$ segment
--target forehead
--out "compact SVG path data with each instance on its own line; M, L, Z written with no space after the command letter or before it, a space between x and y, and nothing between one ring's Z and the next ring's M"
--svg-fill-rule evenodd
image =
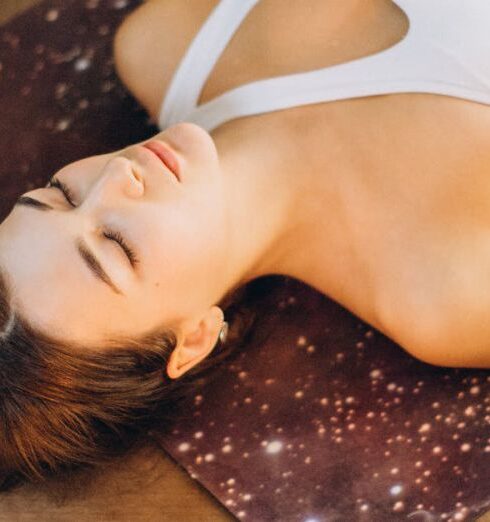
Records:
M12 287L12 298L15 305L33 325L48 333L63 332L72 337L86 338L88 328L92 328L94 332L100 332L103 324L94 312L94 298L100 303L101 308L110 304L106 294L84 265L76 249L74 238L69 226L61 226L67 217L21 208L12 212L0 226L0 264L9 277Z

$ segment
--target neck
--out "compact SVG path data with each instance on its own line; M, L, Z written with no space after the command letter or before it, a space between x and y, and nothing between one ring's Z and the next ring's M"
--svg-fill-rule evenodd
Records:
M228 205L228 232L229 246L228 275L222 279L226 291L233 287L242 285L256 278L270 274L292 275L290 267L294 267L295 274L302 273L296 262L305 247L306 231L308 227L306 207L309 199L306 195L307 179L290 152L289 157L284 147L275 146L266 136L263 140L249 139L246 134L235 132L220 134L214 137L218 152L223 173Z

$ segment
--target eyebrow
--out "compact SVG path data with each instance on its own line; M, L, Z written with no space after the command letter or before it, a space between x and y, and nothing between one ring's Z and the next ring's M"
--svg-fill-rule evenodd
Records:
M94 275L97 278L109 286L116 294L123 295L123 293L115 284L104 269L101 264L84 239L80 237L75 239L77 251L86 265ZM14 206L28 206L37 210L46 211L53 210L53 206L28 196L20 196L16 201Z
M33 207L39 210L47 211L49 210L53 210L53 207L50 205L28 196L20 196L15 203L14 206L26 206Z

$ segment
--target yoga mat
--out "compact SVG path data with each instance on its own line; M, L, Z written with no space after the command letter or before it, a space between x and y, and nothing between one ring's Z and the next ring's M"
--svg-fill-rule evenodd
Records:
M241 351L223 366L220 376L187 399L174 426L165 433L154 435L166 452L225 506L238 520L291 522L400 521L446 521L475 520L490 509L490 371L440 368L419 362L373 328L330 299L296 280L277 276L265 279L263 298L271 317L262 325L270 335ZM21 192L45 183L49 176L68 163L86 156L113 151L156 134L160 131L116 77L111 54L112 37L118 25L140 2L127 0L47 0L0 27L0 145L2 194L0 212L2 219Z

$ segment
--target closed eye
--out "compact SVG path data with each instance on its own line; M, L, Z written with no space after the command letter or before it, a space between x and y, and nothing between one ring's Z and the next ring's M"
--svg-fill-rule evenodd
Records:
M130 263L133 268L140 262L134 250L123 237L121 233L111 230L103 231L103 236L112 241L116 242L124 252ZM67 185L57 178L54 175L48 182L46 186L48 188L54 187L60 190L69 204L73 207L77 205L74 203L75 197L73 193Z
M53 187L58 188L63 194L68 203L73 207L77 207L73 200L75 199L73 194L66 184L61 181L57 178L53 176L48 182L46 186L47 188Z

